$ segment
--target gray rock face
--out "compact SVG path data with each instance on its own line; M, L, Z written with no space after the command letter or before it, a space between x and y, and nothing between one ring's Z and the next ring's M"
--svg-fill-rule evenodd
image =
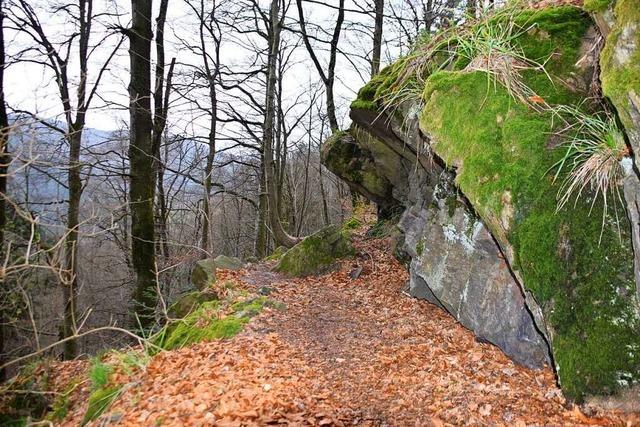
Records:
M197 261L192 271L191 280L193 284L197 289L202 291L207 288L215 282L216 278L216 265L214 260L210 259L205 259L203 260Z
M540 367L549 361L547 344L536 328L521 289L511 272L498 247L485 226L453 191L443 189L446 185L439 185L433 196L432 203L421 206L415 205L406 210L398 226L405 232L405 249L411 256L409 293L417 298L426 299L446 310L479 337L497 345L516 362L529 367ZM442 180L450 179L444 171Z
M453 184L454 174L444 170L435 159L427 160L417 154L424 150L424 138L417 130L417 118L405 121L402 128L395 121L367 111L351 110L351 116L356 126L350 130L349 143L358 146L358 152L367 152L378 176L392 186L393 199L405 208L398 225L401 234L396 251L410 257L409 268L410 274L409 293L416 298L425 299L445 309L479 337L496 345L516 362L529 367L539 368L550 361L549 350L541 320L539 308L534 299L524 293L517 279L512 274L497 244L483 223L467 205ZM357 175L338 166L332 150L324 150L323 162L328 168L349 183L352 177ZM411 118L411 108L407 107L403 113Z
M214 260L215 266L220 269L235 270L241 269L244 265L243 261L236 257L231 257L223 255L218 255Z

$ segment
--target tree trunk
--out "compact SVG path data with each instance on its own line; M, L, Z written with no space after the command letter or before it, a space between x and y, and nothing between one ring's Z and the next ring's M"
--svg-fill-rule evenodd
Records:
M308 52L325 86L326 98L326 110L330 128L332 132L337 132L339 128L336 116L335 109L334 93L333 89L335 77L335 69L337 61L337 56L338 44L345 14L344 6L345 0L339 0L338 13L330 45L330 54L328 67L326 75L317 57L308 37L302 6L302 0L297 0L296 2L303 41Z
M0 0L0 106L0 259L5 259L5 250L4 233L6 225L6 208L7 174L10 161L7 144L10 129L9 128L8 118L4 96L4 77L5 61L4 38L4 1ZM5 333L6 315L3 308L0 308L0 365L4 365L5 342ZM4 276L0 277L0 292L4 293L5 289ZM0 383L6 379L6 369L0 369Z
M152 142L157 169L156 177L157 181L157 202L159 215L157 215L158 241L158 245L161 249L166 262L169 258L169 250L167 238L167 210L164 189L164 168L162 163L160 150L161 146L162 138L166 125L168 110L168 102L172 75L175 64L175 57L172 61L167 76L165 92L165 77L164 28L168 5L168 0L161 0L158 16L156 20L156 38L155 42L156 50L155 82L154 101L154 108Z
M373 46L371 66L371 76L377 74L380 70L381 53L384 16L384 0L374 0L375 6L375 20L373 38Z
M259 199L257 216L255 248L254 254L259 259L266 257L267 243L267 231L266 227L267 215L267 205L268 205L266 184L265 181L265 175L264 171L266 167L265 166L264 158L262 158L262 164L260 170Z
M132 27L128 32L130 43L130 70L131 78L129 86L130 106L130 144L129 148L130 176L131 235L132 241L132 262L136 277L135 288L133 293L134 305L134 312L138 319L140 328L149 329L154 323L157 298L155 239L153 203L154 199L156 174L152 136L153 123L151 112L151 69L150 65L152 32L152 0L131 0L132 8Z
M80 154L83 124L77 129L72 127L69 131L69 149L68 184L69 197L67 215L67 235L65 241L65 276L63 282L64 317L60 333L60 340L75 335L76 328L77 284L77 274L78 236L79 220L79 213L82 191ZM76 340L69 340L64 343L63 357L68 360L74 358L77 354L77 345Z
M279 16L279 0L272 0L270 8L269 44L267 70L265 109L265 115L263 127L264 142L263 146L265 165L265 179L267 188L269 220L274 238L278 245L292 247L300 240L289 235L284 229L280 221L278 203L278 194L276 182L276 167L273 152L275 119L276 109L275 105L277 76L277 56L280 44L281 22Z

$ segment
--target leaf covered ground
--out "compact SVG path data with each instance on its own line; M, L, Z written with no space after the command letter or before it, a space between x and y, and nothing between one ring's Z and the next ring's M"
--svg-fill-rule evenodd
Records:
M389 242L384 239L369 239L359 236L356 240L358 255L353 259L343 261L339 269L319 277L292 279L275 274L264 263L236 272L221 272L220 277L254 293L259 286L271 291L269 298L282 302L283 307L266 309L233 338L197 344L156 355L144 368L114 374L110 381L123 386L116 401L93 425L147 426L208 425L234 426L276 424L305 425L422 425L636 425L637 417L591 411L566 404L549 369L534 371L515 365L494 346L476 341L473 334L440 309L426 302L410 298L401 291L407 280L407 272L389 253ZM87 385L80 384L71 396L66 417L61 425L78 426L86 411ZM72 377L61 363L56 370L58 377ZM363 270L359 278L351 280L350 272L361 266ZM74 376L80 368L77 361L69 365Z

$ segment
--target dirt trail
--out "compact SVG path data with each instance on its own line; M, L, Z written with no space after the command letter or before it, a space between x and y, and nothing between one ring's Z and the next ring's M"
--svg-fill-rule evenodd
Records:
M385 240L362 240L357 243L360 254L353 260L345 261L340 269L324 276L302 279L287 279L269 272L262 266L238 273L226 272L224 278L240 281L251 287L270 286L270 297L286 304L282 310L268 310L253 320L246 330L231 340L205 343L159 355L130 383L111 409L94 425L263 425L267 424L358 425L510 425L619 425L627 422L609 413L591 419L578 410L566 407L549 369L534 371L515 365L496 348L476 341L472 333L462 327L449 315L433 305L410 298L401 292L408 274L390 255ZM356 264L364 268L359 279L351 280L348 273Z

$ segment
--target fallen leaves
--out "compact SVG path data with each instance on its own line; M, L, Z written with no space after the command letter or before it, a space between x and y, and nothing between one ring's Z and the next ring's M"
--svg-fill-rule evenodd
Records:
M96 425L109 419L121 426L154 425L201 425L242 426L280 424L330 426L353 425L515 425L623 425L623 419L611 412L592 419L575 407L568 409L549 369L534 371L516 365L494 346L476 342L473 335L443 311L433 305L407 297L401 292L408 274L390 254L387 240L361 240L356 243L359 253L356 260L345 261L341 269L320 277L288 279L276 275L259 265L248 271L222 272L220 276L251 292L266 284L274 290L269 297L285 303L285 310L267 310L253 320L241 334L229 340L203 343L157 355L144 372L138 372L128 379L130 386ZM78 410L65 419L65 425L78 425ZM356 279L350 275L354 262L365 267Z

